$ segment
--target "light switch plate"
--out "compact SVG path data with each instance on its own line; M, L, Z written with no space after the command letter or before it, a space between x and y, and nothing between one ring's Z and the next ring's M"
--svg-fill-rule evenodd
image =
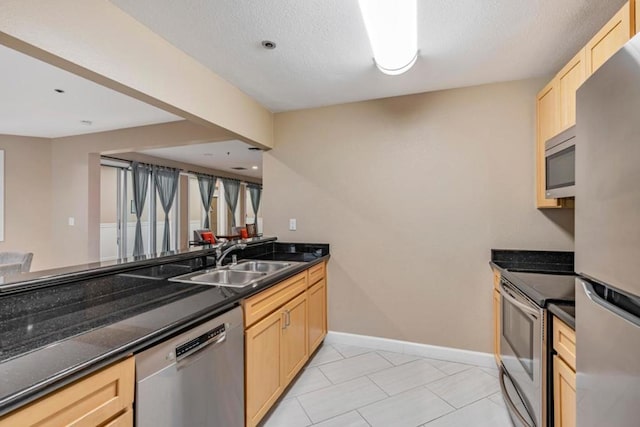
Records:
M297 220L294 218L293 218L289 220L289 230L292 231L296 231L297 227Z
M69 217L68 220L68 225L70 226L74 226L75 224L75 218L73 217Z

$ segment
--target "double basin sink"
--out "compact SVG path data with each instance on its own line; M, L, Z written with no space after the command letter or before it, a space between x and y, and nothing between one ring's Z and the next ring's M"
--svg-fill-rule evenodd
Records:
M194 272L171 278L170 281L203 285L220 286L240 288L255 284L260 281L274 274L293 267L302 263L298 262L268 261L247 260L234 264L209 270Z

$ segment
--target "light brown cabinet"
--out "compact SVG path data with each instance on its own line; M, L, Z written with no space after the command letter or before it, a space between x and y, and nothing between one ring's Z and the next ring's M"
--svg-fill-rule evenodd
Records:
M257 425L308 361L310 353L320 344L326 335L326 291L325 264L321 263L245 300L244 304L245 316L245 367L246 425L252 427ZM317 282L309 286L310 276Z
M634 0L632 4L634 11L633 15L634 17L634 24L633 33L636 34L640 32L640 0Z
M246 426L255 426L272 406L283 391L281 351L282 347L282 329L285 321L282 311L276 311L247 330L245 334L245 364Z
M0 427L27 426L37 425L42 427L63 425L77 427L109 426L118 427L133 426L132 405L134 398L135 365L133 356L125 360L102 369L33 402L20 409L0 418Z
M586 45L586 59L587 75L591 75L627 42L633 34L632 30L635 17L631 12L631 5L628 1Z
M541 208L574 208L574 201L570 199L547 199L545 188L545 142L550 138L565 130L576 123L576 92L583 82L627 42L635 32L637 11L636 4L639 0L632 0L625 4L589 42L586 46L577 53L538 94L536 100L536 207Z
M586 78L586 52L583 48L557 75L555 79L558 91L558 96L559 106L558 104L559 127L554 134L561 132L576 124L576 94L577 90L584 82Z
M309 352L311 354L316 350L323 340L327 333L327 316L326 293L326 282L324 278L317 283L309 287L308 294L309 322L308 320Z
M559 356L555 355L553 360L554 402L554 427L576 427L576 374Z
M545 141L556 134L559 128L559 91L557 87L557 80L555 79L548 84L538 93L536 101L536 206L539 208L558 208L563 206L561 201L557 199L547 199L545 187Z
M281 352L283 376L283 384L288 385L294 378L307 361L309 356L308 346L307 307L307 294L303 293L283 307L284 319L284 324L282 327L282 343Z
M501 296L499 290L501 275L499 270L493 268L493 281L494 285L493 294L493 345L494 355L497 365L499 366L501 362L500 351L501 322Z
M553 373L554 425L557 427L576 427L576 344L575 331L559 319L554 316L552 320L553 324L553 348L557 354L553 356Z

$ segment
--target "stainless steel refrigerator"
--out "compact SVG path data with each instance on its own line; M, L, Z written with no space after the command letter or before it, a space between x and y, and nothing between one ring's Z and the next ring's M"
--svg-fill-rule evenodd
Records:
M637 35L587 80L577 92L575 246L575 269L587 279L576 279L577 426L581 427L602 426L640 426L640 39Z

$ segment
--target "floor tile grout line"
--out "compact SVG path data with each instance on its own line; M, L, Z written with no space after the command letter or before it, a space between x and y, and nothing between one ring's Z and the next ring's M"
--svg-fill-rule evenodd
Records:
M307 417L311 424L309 424L305 427L313 426L314 422L309 414L297 397L295 397L296 400L298 404L301 408Z
M360 411L359 409L361 408L359 408L355 410L365 422L367 425L371 427L371 425L367 419L365 417Z
M417 360L424 360L425 358L419 356L411 355L406 355L402 353L393 352L384 350L376 350L375 352L393 365L397 367L398 366L402 366L412 362L415 362ZM416 357L419 359L414 360L410 360L396 365L393 361L386 357L381 353L384 352L390 353L399 354L412 357Z
M489 397L501 391L499 390L495 392L492 392L489 394L479 398L460 407L459 408L451 403L442 396L435 391L429 388L428 386L432 384L433 382L430 383L422 385L448 404L453 407L457 410L459 410L479 401L483 399L487 399L490 400ZM494 402L491 403L493 403L499 406L499 405Z

